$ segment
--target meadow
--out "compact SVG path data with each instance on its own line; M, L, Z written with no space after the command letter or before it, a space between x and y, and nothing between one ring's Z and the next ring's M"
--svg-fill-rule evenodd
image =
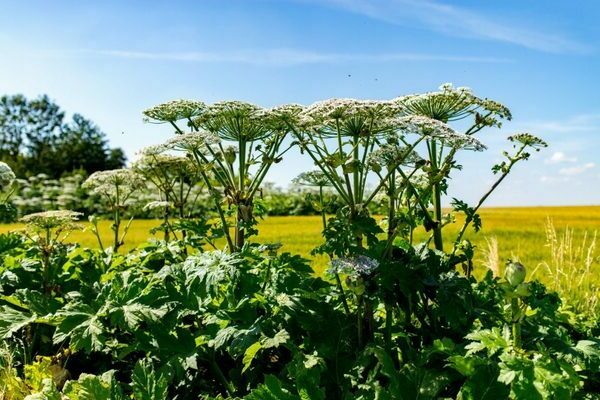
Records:
M476 233L471 228L466 236L476 247L476 274L480 275L494 258L501 265L508 259L517 259L527 266L542 281L547 280L546 270L540 266L550 261L552 256L547 235L550 222L560 237L568 229L573 231L573 246L575 250L583 244L587 247L591 245L596 231L600 231L600 206L564 206L560 207L496 207L485 208L480 211L483 222L482 230ZM311 250L321 242L321 216L267 216L259 224L259 242L264 243L281 242L283 251L299 254L311 260L312 267L318 275L328 266L325 256L311 256ZM150 236L149 231L159 225L161 221L139 219L133 221L123 247L123 251L128 251L146 241ZM68 241L78 243L84 247L98 248L97 240L86 224L84 230L71 232ZM99 222L102 240L109 243L112 234L110 227L111 221L105 220ZM448 240L455 236L462 223L461 217L455 223L445 227ZM21 229L24 225L16 223L0 225L0 233ZM416 232L415 238L416 242L427 240L428 234L421 229ZM221 244L225 246L224 240Z

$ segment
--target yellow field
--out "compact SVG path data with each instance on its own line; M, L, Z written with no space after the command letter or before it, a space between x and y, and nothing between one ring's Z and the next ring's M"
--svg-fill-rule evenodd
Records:
M510 257L516 257L532 270L550 256L546 241L545 227L550 218L559 233L567 227L574 229L575 245L580 241L586 231L592 237L595 231L600 231L600 206L590 206L588 207L538 207L488 208L481 211L483 229L477 234L469 232L467 236L478 248L478 259L483 260L487 247L486 239L496 237L498 242L499 258L503 261ZM268 217L259 224L259 242L281 242L285 251L302 254L310 259L310 252L321 240L321 226L320 217L316 216L300 217L291 216L287 217ZM160 222L152 220L137 220L133 222L123 250L131 249L146 240L149 236L148 231ZM84 246L97 246L94 235L88 230L81 232L73 232L69 241L77 242ZM458 222L445 229L445 237L450 243L461 226ZM109 245L111 232L109 221L102 221L101 226L102 233L106 240L105 245ZM324 258L313 260L313 267L319 273L327 264ZM21 228L20 224L0 225L0 233ZM417 239L423 239L427 237L424 232L419 232Z

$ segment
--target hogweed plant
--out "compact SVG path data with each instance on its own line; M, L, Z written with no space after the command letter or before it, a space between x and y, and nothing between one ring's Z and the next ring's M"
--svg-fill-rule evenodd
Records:
M392 101L400 108L400 115L426 117L447 124L457 121L467 122L467 127L461 137L472 137L486 127L501 127L502 120L510 120L512 117L509 109L495 101L475 96L469 88L455 88L450 84L443 84L439 91L398 97ZM455 160L456 153L462 149L482 150L486 148L477 142L464 141L461 145L457 146L455 140L449 141L442 137L433 136L426 139L426 158L428 162L426 170L431 188L431 202L433 209L433 220L428 228L432 230L434 245L437 250L443 250L443 242L442 231L445 219L442 210L442 197L447 188L447 178L452 169L457 167Z
M113 242L112 249L115 253L124 244L124 240L133 218L131 217L121 232L123 213L128 205L128 201L133 194L145 186L145 181L141 175L129 169L115 169L117 170L98 171L89 176L87 180L83 183L82 187L102 197L106 202L113 217L113 223L111 227L113 234ZM98 241L99 245L104 252L105 248L100 236L98 229L98 221L96 217L90 215L90 222L92 225L92 230Z
M67 210L55 210L29 214L21 218L21 222L25 223L26 227L23 234L36 245L39 252L43 270L42 272L43 286L44 293L48 295L53 291L52 278L53 274L52 267L52 257L57 248L61 246L73 230L81 228L75 223L82 214L78 212Z
M151 146L141 150L141 157L134 163L132 168L141 175L157 189L161 200L148 203L143 210L162 209L163 219L162 227L165 241L169 241L171 232L177 240L176 230L170 221L171 211L175 210L180 221L186 218L186 209L193 187L199 184L200 177L194 162L188 158L164 153L164 149L160 146ZM186 231L182 230L183 239L186 235Z
M306 153L329 181L331 185L346 205L345 213L349 220L355 221L365 216L367 206L377 189L370 195L366 195L367 181L370 169L367 162L369 155L376 147L382 136L394 129L390 122L395 113L396 109L391 102L348 99L331 99L315 103L303 111L297 124L290 127L302 153ZM362 247L362 234L357 231L355 240L358 247Z
M290 124L294 124L302 107L294 105L286 105L269 109L264 109L249 103L237 101L228 101L205 105L199 102L181 102L162 104L145 111L146 117L152 122L169 123L174 127L178 136L164 144L164 149L168 151L176 150L183 151L198 164L199 174L214 200L220 218L224 236L231 251L237 251L242 248L247 237L255 233L254 198L272 165L281 161L282 157L294 144L283 146ZM231 237L227 216L231 212L235 214L234 237ZM180 127L177 122L186 124L187 128Z
M0 161L0 192L3 194L0 198L0 217L4 220L10 218L16 214L16 209L10 202L11 197L15 192L17 187L15 174L8 164Z

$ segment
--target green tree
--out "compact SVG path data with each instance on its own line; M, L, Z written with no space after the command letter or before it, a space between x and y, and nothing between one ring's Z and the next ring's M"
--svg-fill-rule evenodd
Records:
M0 97L0 160L6 161L20 176L44 173L55 178L74 170L83 170L89 174L99 170L121 168L126 161L122 149L110 149L105 135L96 124L79 114L74 114L70 122L65 121L65 112L45 94L34 100L29 100L21 94L5 96Z

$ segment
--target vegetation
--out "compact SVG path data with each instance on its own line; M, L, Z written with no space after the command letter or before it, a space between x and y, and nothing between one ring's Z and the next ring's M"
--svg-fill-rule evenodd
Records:
M22 217L26 233L0 235L0 337L4 342L0 387L5 397L35 399L373 399L551 399L596 399L600 386L600 347L597 315L576 314L558 295L527 276L532 267L512 258L500 272L492 243L486 257L490 271L477 275L477 247L468 237L486 226L481 214L486 199L531 153L547 146L544 141L526 132L509 136L510 151L491 169L497 180L474 206L455 198L449 211L442 208L451 176L461 169L456 160L458 152L485 150L475 134L511 118L510 111L499 103L475 96L470 90L444 85L436 92L405 96L388 101L328 100L306 107L290 105L268 110L242 102L205 103L181 100L162 104L144 112L149 121L167 124L177 131L171 140L143 151L145 160L130 170L110 170L90 176L83 187L101 197L110 206L112 241L103 241L104 228L93 215L89 217L98 248L69 244L67 235L78 229L76 210L45 211ZM321 237L311 253L329 268L317 276L307 260L261 238L259 220L267 213L257 196L268 171L287 153L286 137L314 162L316 170L302 175L297 182L316 188L312 203L319 214ZM161 211L160 236L124 253L132 217L123 227L122 220L132 206L128 201L144 179L155 187L158 198L147 206ZM192 185L204 188L212 205L201 217L175 211L194 201L184 194ZM342 202L333 215L327 213L326 186ZM568 254L567 246L556 245L554 255ZM371 213L373 204L381 206L383 218ZM459 134L451 124L458 120L466 130ZM159 170L163 162L173 166L160 175ZM559 279L555 289L569 293Z
M124 166L125 156L120 148L109 148L105 134L91 121L78 114L74 114L70 122L65 120L65 113L59 106L46 96L31 100L22 95L0 96L0 160L5 162L20 176L29 176L42 173L53 178L58 178L77 169L88 174L100 170L118 168Z

